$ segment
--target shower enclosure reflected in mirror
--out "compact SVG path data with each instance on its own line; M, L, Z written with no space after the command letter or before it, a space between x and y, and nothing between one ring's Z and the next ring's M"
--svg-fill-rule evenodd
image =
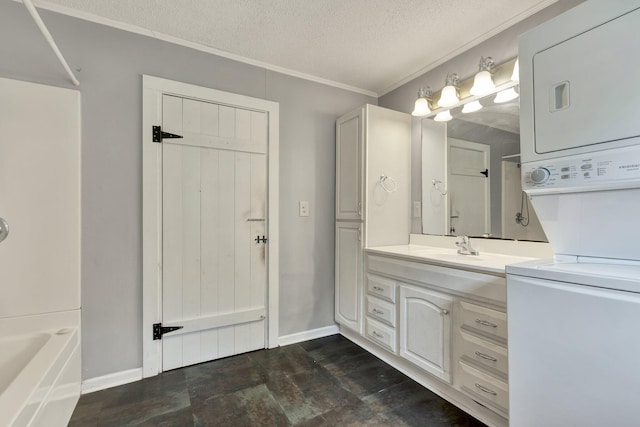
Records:
M518 240L547 241L546 237L530 202L522 190L520 181L519 98L506 103L494 103L495 93L480 99L483 109L470 113L462 113L462 106L451 110L453 119L447 122L435 122L431 116L422 119L422 230L424 234L480 236Z

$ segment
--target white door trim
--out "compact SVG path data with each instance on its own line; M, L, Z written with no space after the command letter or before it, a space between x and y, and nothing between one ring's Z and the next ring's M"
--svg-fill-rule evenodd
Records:
M278 220L279 192L279 103L150 76L143 75L143 126L142 139L143 161L143 356L143 377L153 376L162 371L161 356L161 341L153 341L152 325L162 321L162 144L152 142L152 126L162 124L162 95L167 94L265 112L268 116L268 163L267 210L268 214L267 299L267 348L278 347L279 321L279 224Z

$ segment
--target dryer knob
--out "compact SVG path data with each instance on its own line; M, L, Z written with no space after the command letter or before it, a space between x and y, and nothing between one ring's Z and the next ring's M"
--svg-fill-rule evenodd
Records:
M536 184L541 184L545 182L549 179L550 175L550 171L546 168L542 167L537 168L531 172L530 177L532 182Z

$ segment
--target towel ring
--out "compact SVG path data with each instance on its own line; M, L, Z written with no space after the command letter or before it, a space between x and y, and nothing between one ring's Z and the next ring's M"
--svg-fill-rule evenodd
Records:
M379 181L382 187L386 192L391 193L397 191L397 184L395 180L391 177L384 174L383 174L381 175L380 176ZM392 185L388 187L387 181L390 181Z
M442 181L435 179L433 179L432 182L433 187L443 196L447 194L447 190L442 190L443 185Z

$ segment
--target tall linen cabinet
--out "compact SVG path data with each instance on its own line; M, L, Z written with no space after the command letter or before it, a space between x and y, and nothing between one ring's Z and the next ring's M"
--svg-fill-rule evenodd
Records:
M367 247L407 244L410 230L410 175L411 115L368 104L339 118L336 123L336 217L335 252L335 319L338 324L363 334L363 249Z

